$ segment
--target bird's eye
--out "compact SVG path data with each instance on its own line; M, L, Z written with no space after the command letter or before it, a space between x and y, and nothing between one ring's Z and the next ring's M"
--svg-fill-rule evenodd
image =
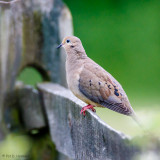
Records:
M70 43L70 40L68 39L65 41L68 43Z

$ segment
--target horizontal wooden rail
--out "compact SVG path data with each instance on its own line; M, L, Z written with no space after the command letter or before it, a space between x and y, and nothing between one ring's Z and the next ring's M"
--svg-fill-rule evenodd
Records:
M67 89L63 87L58 84L50 83L42 83L37 86L38 90L32 87L21 83L17 83L15 91L9 96L6 105L6 113L11 113L6 120L6 124L10 127L11 131L17 131L18 127L21 130L32 133L35 129L40 135L44 133L40 131L47 131L49 129L52 142L55 146L57 151L58 156L57 160L102 160L139 160L146 159L150 154L158 159L159 155L159 140L152 135L144 135L144 137L140 137L130 138L120 132L115 130L101 120L96 114L89 110L88 109L86 113L86 117L80 114L80 111L85 104L85 103L78 99ZM17 121L14 116L17 111L21 120ZM139 141L140 146L134 141Z
M121 133L116 131L106 124L94 113L90 111L87 111L86 118L80 114L80 111L85 104L74 96L69 90L64 88L59 85L51 83L47 83L45 84L39 84L38 88L43 97L45 110L46 112L49 125L50 133L52 139L55 144L58 151L64 154L73 159L80 160L110 160L108 159L117 160L128 160L132 159L135 154L138 150L131 142L131 140Z

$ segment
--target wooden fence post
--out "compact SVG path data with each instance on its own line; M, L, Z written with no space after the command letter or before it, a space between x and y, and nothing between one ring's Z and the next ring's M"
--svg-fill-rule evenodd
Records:
M20 0L10 4L0 4L0 139L3 139L4 135L8 131L5 128L3 115L5 107L4 105L4 101L9 93L13 91L18 73L20 73L26 66L31 66L37 69L41 74L44 80L48 80L50 81L59 83L66 86L65 76L64 67L64 56L60 56L64 54L64 53L57 50L56 47L60 42L63 37L68 34L72 35L72 19L69 11L65 5L63 4L61 0L26 0ZM67 28L62 26L65 25L70 26ZM63 61L63 63L60 62Z

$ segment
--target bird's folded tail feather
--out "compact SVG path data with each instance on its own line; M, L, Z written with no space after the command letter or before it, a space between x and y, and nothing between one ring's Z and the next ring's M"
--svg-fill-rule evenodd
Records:
M141 122L134 111L133 111L131 115L132 118L138 125L143 131L143 132L147 132L147 130Z

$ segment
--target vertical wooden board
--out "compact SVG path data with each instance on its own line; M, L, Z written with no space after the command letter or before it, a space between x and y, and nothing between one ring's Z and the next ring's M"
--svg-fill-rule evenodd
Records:
M54 82L59 82L60 80L59 73L59 69L60 59L59 52L56 48L59 42L59 31L58 20L57 20L60 14L63 4L61 0L50 0L44 1L42 0L38 1L30 0L30 2L26 1L23 1L23 9L24 7L23 14L23 56L21 69L28 65L34 67L40 71L44 80L50 80Z
M9 6L5 7L7 6L0 5L0 118L1 130L2 130L6 131L5 127L1 127L4 126L3 119L3 113L4 101L5 97L8 92L13 90L14 84L19 67L20 64L22 44L22 29L21 16L21 12L20 3L15 4L17 5Z
M73 35L72 20L72 16L68 8L64 5L60 14L58 21L59 29L59 33L60 41L61 43L64 37ZM66 77L66 72L65 67L66 55L65 50L62 48L58 49L60 50L60 61L61 59L60 68L60 84L65 87L69 87L67 86Z
M3 87L10 86L7 88L13 88L14 80L17 75L17 72L27 66L32 66L38 69L41 73L43 78L46 80L50 79L53 82L58 82L63 81L62 85L66 84L65 80L65 72L61 73L60 70L64 72L64 59L65 55L60 57L59 50L55 49L61 41L63 37L69 34L72 34L72 21L70 13L66 6L65 7L61 0L48 0L44 2L43 0L38 1L30 0L27 1L18 1L14 3L8 7L4 7L0 6L0 58L0 64L1 84L0 82L1 88ZM60 67L63 63L63 69L60 69ZM62 27L62 25L67 25L67 27ZM12 84L8 85L8 80Z
M49 81L60 83L66 86L65 74L64 69L61 68L61 63L64 68L64 60L63 56L60 56L60 50L55 49L60 42L60 29L63 29L59 26L59 22L63 14L64 5L61 0L37 0L39 1L32 0L22 1L20 0L10 4L0 4L0 124L2 123L3 117L3 113L4 101L5 97L9 92L13 91L14 86L18 73L22 71L26 66L31 66L37 69L41 74L44 80L51 80ZM71 20L64 16L63 15L63 19L66 25L68 21L70 23ZM64 32L63 33L67 33L67 29L66 28ZM69 32L73 29L68 28Z

